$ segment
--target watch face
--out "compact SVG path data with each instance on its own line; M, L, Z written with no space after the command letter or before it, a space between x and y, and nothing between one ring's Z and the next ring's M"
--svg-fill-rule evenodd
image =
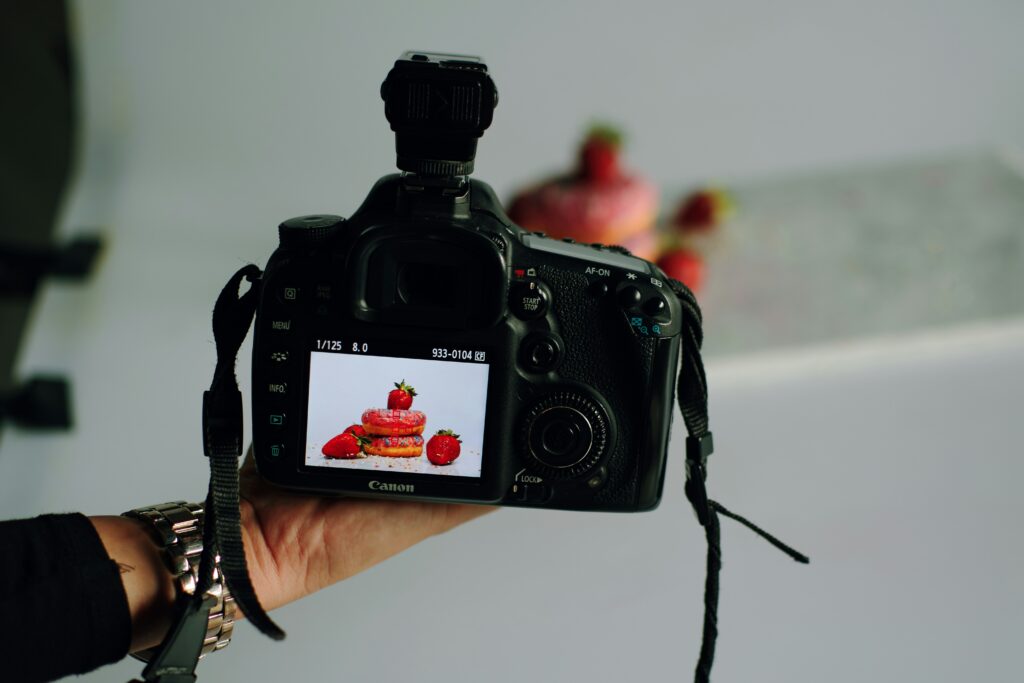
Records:
M325 340L317 340L310 354L309 388L304 463L308 467L479 479L482 473L485 416L489 370L486 350L445 345Z

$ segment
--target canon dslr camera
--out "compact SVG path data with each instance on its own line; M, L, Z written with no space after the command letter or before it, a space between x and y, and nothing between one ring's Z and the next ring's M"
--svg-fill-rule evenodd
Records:
M253 359L254 454L261 476L280 486L307 491L581 510L639 511L655 508L662 493L683 317L680 304L660 269L618 247L551 239L513 225L489 185L470 179L478 139L491 122L498 94L483 62L473 57L409 52L400 57L381 87L386 116L396 136L397 166L404 172L379 179L360 208L348 219L324 214L286 220L279 228L280 244L266 266L257 314Z

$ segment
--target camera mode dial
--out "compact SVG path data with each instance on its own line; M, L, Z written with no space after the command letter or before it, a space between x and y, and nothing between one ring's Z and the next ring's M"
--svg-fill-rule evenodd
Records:
M599 463L607 448L608 440L608 422L605 412L597 402L581 394L569 391L565 391L547 395L531 407L526 414L522 426L520 442L532 469L548 477L562 479L580 476L590 471Z
M292 218L280 224L279 229L279 239L281 247L308 247L313 246L327 238L335 229L343 223L345 219L339 216L326 214L319 214Z

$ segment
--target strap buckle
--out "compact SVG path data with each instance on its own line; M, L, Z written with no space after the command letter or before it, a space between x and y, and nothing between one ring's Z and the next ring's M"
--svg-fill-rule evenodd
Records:
M700 525L706 526L710 514L709 502L705 484L707 472L706 468L707 458L714 451L712 433L708 432L700 436L688 436L686 440L686 479L685 490L687 498L693 507Z
M243 418L241 392L236 388L222 388L218 390L204 391L202 412L203 422L204 454L208 457L230 456L238 457L242 451Z
M142 672L143 680L136 679L131 683L194 683L197 678L195 670L207 631L210 611L215 607L216 599L210 594L197 601L194 596L183 593L178 596L176 603L177 618L154 656Z

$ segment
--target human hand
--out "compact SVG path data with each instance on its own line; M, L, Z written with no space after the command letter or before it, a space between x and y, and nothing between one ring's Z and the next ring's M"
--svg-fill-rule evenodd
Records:
M489 506L359 498L338 498L295 493L267 484L258 476L250 448L240 473L242 534L249 570L255 591L264 609L271 610L354 575L427 538L443 532L495 509Z
M268 611L356 574L417 543L494 509L487 506L415 502L411 501L329 497L294 493L264 483L257 473L250 449L240 473L242 535L252 584L263 607ZM90 518L111 558L120 565L132 623L131 652L158 645L171 625L175 595L174 581L142 522L125 517L110 516Z

